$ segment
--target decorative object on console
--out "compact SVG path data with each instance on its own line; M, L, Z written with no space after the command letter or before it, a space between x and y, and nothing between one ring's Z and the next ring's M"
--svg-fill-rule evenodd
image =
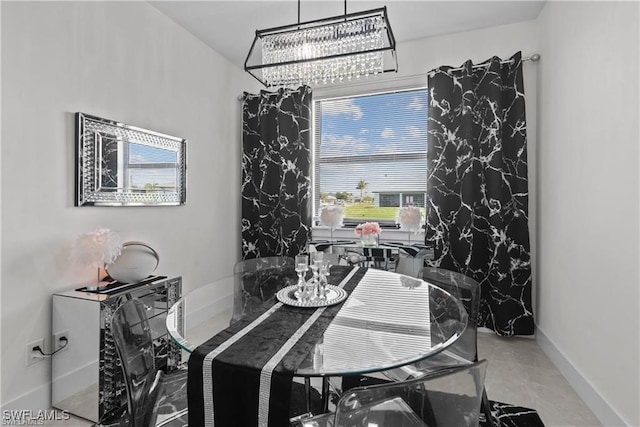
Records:
M321 224L329 227L331 235L331 242L333 242L333 231L337 228L342 227L343 223L344 214L344 210L341 206L333 205L329 205L321 208L319 216Z
M133 283L141 281L147 278L157 267L159 263L159 255L153 248L144 242L132 241L128 241L123 244L121 254L107 264L106 269L109 274L113 279L123 283Z
M300 23L300 0L298 0L298 22L295 24L257 31L244 65L245 70L267 87L274 86L296 86L302 84L323 84L377 75L387 72L397 72L396 44L387 14L386 7L348 14L346 0L344 4L344 15Z
M381 228L377 222L368 222L357 225L355 229L355 233L360 236L363 246L375 246L377 243L377 236L381 233Z
M76 113L76 206L109 206L180 205L186 203L186 140L114 121L81 113Z
M97 271L96 284L88 285L86 289L93 290L97 289L100 285L101 271L105 264L113 262L120 254L123 246L119 235L115 232L107 228L100 228L90 232L84 233L76 238L71 252L73 260L79 264L95 266Z
M399 209L396 220L396 223L400 225L400 229L408 231L408 236L409 244L411 241L411 233L417 233L421 230L424 223L424 219L420 208L415 206L404 206Z

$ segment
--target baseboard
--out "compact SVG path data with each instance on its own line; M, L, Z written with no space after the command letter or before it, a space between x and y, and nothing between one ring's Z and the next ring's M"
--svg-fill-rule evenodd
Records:
M27 410L35 412L42 410L46 410L51 408L51 382L47 381L46 383L41 385L6 403L1 408L2 412L7 411L18 411Z
M594 387L573 365L547 336L541 328L537 325L536 330L536 341L545 353L551 360L567 381L598 419L602 422L603 426L611 427L616 426L632 426L626 422L622 418L597 391Z

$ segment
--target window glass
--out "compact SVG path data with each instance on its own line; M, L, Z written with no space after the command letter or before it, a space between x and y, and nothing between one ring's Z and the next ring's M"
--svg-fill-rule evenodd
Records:
M315 214L323 206L330 204L344 205L345 211L345 225L353 225L366 221L377 221L384 225L394 225L399 207L408 205L425 208L427 177L427 89L349 97L318 100L314 102L314 168Z

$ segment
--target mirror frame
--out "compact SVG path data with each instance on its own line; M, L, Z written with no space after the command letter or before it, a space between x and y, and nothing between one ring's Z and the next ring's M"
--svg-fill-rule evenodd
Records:
M76 117L76 189L75 206L167 206L182 205L186 203L186 140L176 137L121 123L112 120L77 112ZM176 152L177 183L174 191L133 190L115 187L107 188L101 188L101 177L111 173L106 159L102 158L102 142L104 138L121 142L133 142L155 148L166 149ZM114 180L110 175L109 179Z

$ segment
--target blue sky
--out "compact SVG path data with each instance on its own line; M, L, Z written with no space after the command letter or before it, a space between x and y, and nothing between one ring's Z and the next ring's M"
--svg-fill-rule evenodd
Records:
M426 153L427 142L427 90L420 90L322 101L321 134L321 158L353 155L364 156L404 153ZM366 193L370 194L374 191L426 191L426 160L389 160L383 161L379 158L372 162L359 162L324 164L321 168L321 191L334 193L338 191L344 191L360 194L355 188L360 179L368 183Z
M173 163L177 162L177 152L174 150L148 146L148 145L137 143L130 143L129 148L130 164L137 164L162 163ZM147 183L155 183L163 185L170 184L176 185L177 179L177 168L163 168L161 169L129 169L131 184L138 187L143 187Z

